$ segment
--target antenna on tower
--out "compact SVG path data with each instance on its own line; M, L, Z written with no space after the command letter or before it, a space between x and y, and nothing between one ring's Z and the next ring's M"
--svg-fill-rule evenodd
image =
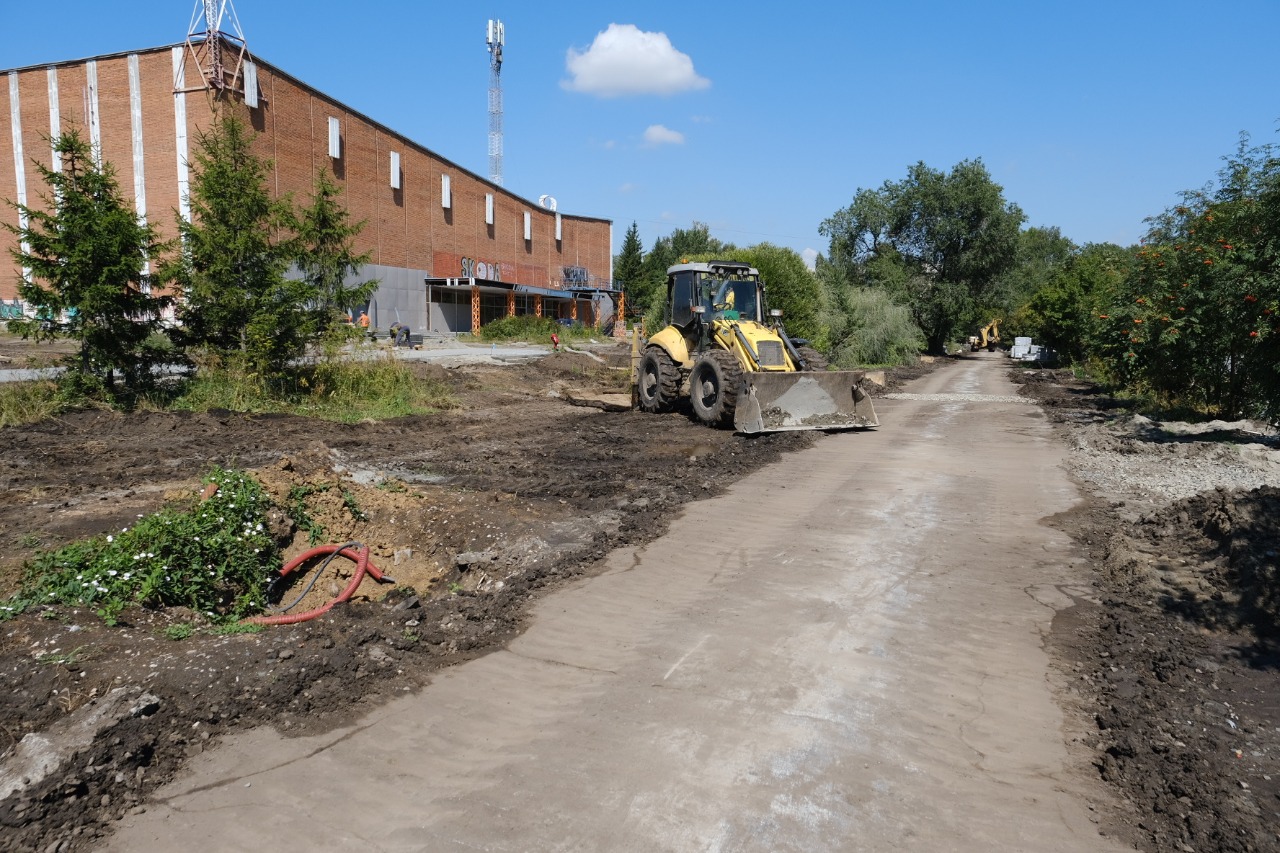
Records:
M188 86L181 91L197 91L203 89L211 89L220 94L227 91L242 91L244 64L247 53L247 47L232 0L196 0L185 44L183 66L189 58L201 72L200 86Z
M503 145L502 116L503 111L500 73L503 59L503 48L505 44L505 29L501 20L492 19L488 20L486 44L490 57L489 114L489 164L490 180L499 186L503 185L502 167Z

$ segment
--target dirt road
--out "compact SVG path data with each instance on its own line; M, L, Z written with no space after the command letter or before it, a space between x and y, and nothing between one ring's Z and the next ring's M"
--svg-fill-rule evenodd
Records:
M880 400L881 430L827 438L739 481L721 496L689 505L666 535L638 549L614 550L605 572L547 596L534 607L528 629L505 649L438 673L428 686L325 735L285 738L265 728L228 736L119 825L108 850L249 850L272 838L291 849L461 850L1089 850L1130 849L1100 834L1095 818L1111 806L1096 772L1068 753L1045 638L1056 610L1088 594L1084 571L1067 537L1037 522L1072 505L1076 493L1060 467L1062 451L1039 409L1015 398L1001 359L970 359L915 384L907 398Z

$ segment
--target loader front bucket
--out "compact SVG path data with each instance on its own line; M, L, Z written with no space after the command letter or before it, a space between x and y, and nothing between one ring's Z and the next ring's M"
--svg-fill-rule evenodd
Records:
M735 430L746 434L792 430L842 430L876 427L878 423L871 397L861 388L864 371L815 371L811 372L744 372L735 412Z

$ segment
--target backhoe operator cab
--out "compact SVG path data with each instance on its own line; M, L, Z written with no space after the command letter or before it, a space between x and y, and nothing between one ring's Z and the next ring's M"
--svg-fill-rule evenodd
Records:
M722 264L709 271L673 268L677 272L671 273L672 302L672 324L686 326L700 313L702 319L748 320L759 323L763 321L758 291L763 291L757 271L745 264ZM694 312L695 306L701 306L701 312Z
M747 433L785 429L835 429L876 425L869 397L858 386L863 374L854 372L826 373L826 360L804 341L790 339L781 325L781 311L768 311L764 286L756 269L742 262L716 261L678 264L668 268L666 313L667 325L649 339L638 355L635 376L636 406L647 412L669 411L679 399L687 379L689 400L697 418L710 425L730 426Z

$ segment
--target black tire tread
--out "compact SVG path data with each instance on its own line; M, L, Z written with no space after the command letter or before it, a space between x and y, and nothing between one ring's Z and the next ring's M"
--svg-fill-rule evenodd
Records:
M695 413L701 421L712 426L733 426L738 392L742 382L742 371L740 363L732 354L721 349L703 354L695 363L690 376L690 397ZM710 405L706 405L701 398L701 379L705 370L714 370L720 391Z
M680 372L674 361L665 350L657 346L649 346L645 350L640 363L640 368L638 400L641 410L650 413L661 413L671 411L678 397L681 380ZM651 373L657 376L656 393L645 394L645 377Z

